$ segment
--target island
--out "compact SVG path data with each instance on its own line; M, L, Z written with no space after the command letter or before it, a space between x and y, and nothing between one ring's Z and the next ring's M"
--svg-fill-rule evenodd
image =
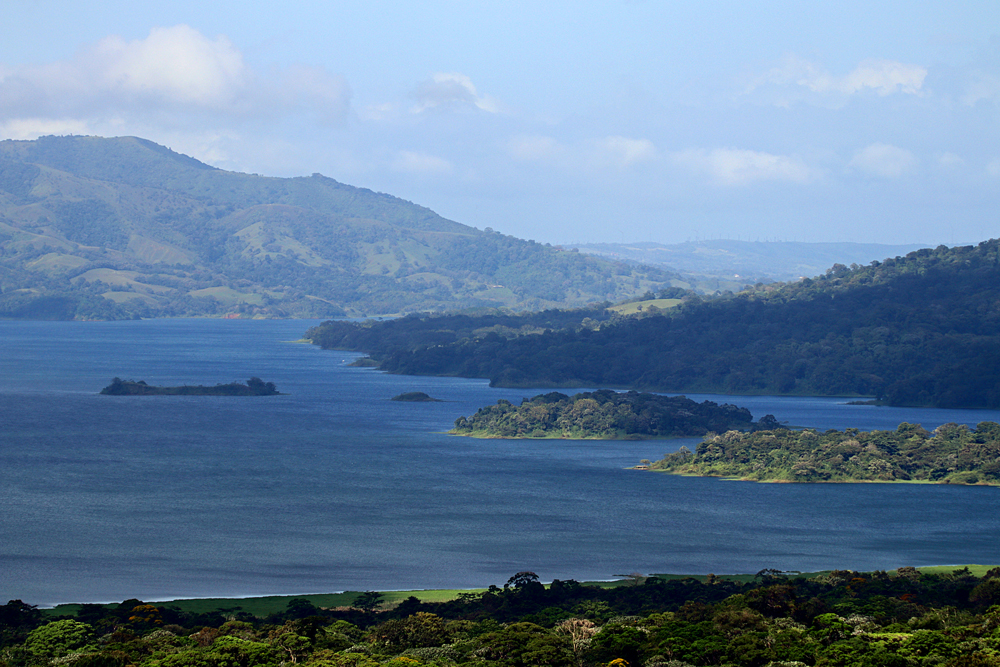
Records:
M945 424L930 432L918 425L903 423L894 431L861 431L857 429L818 431L810 429L795 431L786 429L748 433L733 431L706 437L693 453L685 447L647 466L651 470L676 474L719 477L766 482L912 482L1000 486L1000 423L980 422L975 429L953 423Z
M524 399L519 407L502 398L494 405L482 408L469 418L459 417L450 433L483 438L638 439L705 435L710 432L724 432L732 430L781 429L780 423L770 414L755 423L749 410L728 404L720 405L712 401L696 402L683 396L670 396L632 391L620 392L605 389L568 396L557 391Z
M391 398L392 401L407 402L442 402L441 399L434 398L423 392L405 392Z
M211 386L189 385L166 387L149 385L144 381L123 380L115 376L110 384L102 389L99 393L105 395L129 396L146 395L188 395L211 396L266 396L279 394L273 382L265 382L259 378L253 376L244 384L236 382Z

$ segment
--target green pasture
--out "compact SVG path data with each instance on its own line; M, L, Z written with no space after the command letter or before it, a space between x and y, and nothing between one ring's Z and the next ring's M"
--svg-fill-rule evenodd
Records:
M642 301L626 303L610 307L609 309L623 315L630 315L649 310L650 306L662 310L666 310L675 307L681 303L681 299L654 299Z

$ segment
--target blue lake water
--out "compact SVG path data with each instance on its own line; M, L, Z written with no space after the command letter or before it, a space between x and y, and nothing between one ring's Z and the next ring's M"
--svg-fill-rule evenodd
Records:
M293 343L314 321L153 320L114 323L0 322L0 602L17 598L33 604L312 593L340 590L501 586L515 571L532 570L543 579L604 579L627 572L729 573L775 569L888 569L903 565L998 563L1000 488L923 485L774 485L669 476L626 470L643 458L654 459L696 439L664 441L549 441L477 440L445 435L455 419L503 397L514 402L544 390L491 389L485 380L395 376L347 365L358 355ZM846 405L841 399L690 396L747 406L757 418L767 413L792 424L821 428L894 428L904 420L931 428L947 422L1000 421L1000 411L904 409ZM272 397L110 397L96 393L115 376L166 385L243 381L252 375L274 382L285 395ZM388 401L403 391L423 391L446 402L415 404Z

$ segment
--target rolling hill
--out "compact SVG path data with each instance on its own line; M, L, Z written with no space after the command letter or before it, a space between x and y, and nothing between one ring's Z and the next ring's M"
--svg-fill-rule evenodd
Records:
M664 270L611 261L478 229L442 218L433 211L389 195L347 185L317 174L298 178L274 178L220 170L146 140L133 137L48 136L34 141L0 141L0 317L79 319L205 315L285 317L323 317L498 306L533 309L620 300L673 284L685 285L677 275Z

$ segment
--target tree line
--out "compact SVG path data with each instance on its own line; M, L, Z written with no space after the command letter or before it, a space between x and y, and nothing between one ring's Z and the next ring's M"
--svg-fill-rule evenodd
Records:
M82 605L77 615L54 617L16 599L0 607L0 663L7 667L128 667L279 667L296 664L306 667L494 667L688 667L730 665L736 667L795 666L838 667L998 667L1000 659L1000 567L975 575L967 568L928 572L905 566L893 572L836 570L807 577L765 568L752 577L662 577L634 574L616 586L587 585L571 580L542 585L533 572L518 572L506 584L444 602L422 602L414 595L391 607L381 604L378 592L361 593L349 608L319 609L306 598L290 599L285 611L262 618L231 609L195 614L134 599L115 605Z

